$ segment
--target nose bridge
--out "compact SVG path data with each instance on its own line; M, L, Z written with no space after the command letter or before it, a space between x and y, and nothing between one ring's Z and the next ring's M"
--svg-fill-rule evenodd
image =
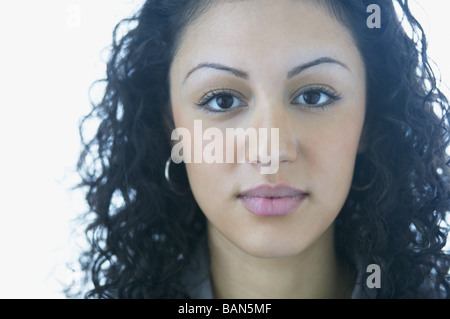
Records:
M254 104L254 111L252 115L252 125L256 128L280 128L287 125L289 120L287 114L287 110L284 105L283 96L270 86L271 83L266 83L255 92Z
M255 99L255 106L250 125L258 131L259 146L257 151L260 163L262 158L269 156L269 154L278 154L279 162L288 161L294 161L297 157L297 143L293 128L293 120L288 111L287 106L284 105L282 98L278 98L274 95L270 96L267 93ZM272 155L270 160L274 160Z
M284 120L284 115L285 111L283 108L282 103L278 102L274 99L266 96L263 96L255 100L255 111L253 114L252 121L255 128L280 128L280 121Z

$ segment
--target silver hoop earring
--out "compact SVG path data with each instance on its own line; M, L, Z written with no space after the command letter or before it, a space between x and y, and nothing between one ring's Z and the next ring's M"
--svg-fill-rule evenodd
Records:
M165 168L164 173L165 178L170 188L175 194L180 195L185 195L189 193L190 189L189 188L183 192L176 188L170 177L170 165L172 161L172 159L173 158L169 157L165 164Z
M170 178L169 170L170 168L170 164L172 161L171 157L169 157L165 164L165 177L166 181L170 184L171 183Z

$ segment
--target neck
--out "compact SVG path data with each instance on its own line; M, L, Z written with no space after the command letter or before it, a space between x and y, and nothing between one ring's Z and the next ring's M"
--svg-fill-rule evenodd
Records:
M334 227L329 229L313 244L305 250L294 256L272 258L261 258L249 255L237 247L227 239L213 225L208 225L208 237L211 260L211 271L214 296L219 299L250 298L250 299L269 298L273 299L280 298L286 299L293 298L347 298L351 296L350 286L338 261L334 247Z

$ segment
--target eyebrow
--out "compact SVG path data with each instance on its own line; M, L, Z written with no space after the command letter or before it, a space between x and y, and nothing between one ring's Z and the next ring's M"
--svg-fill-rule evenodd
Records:
M201 63L189 71L186 76L184 81L195 71L202 68L210 68L218 70L230 72L231 73L238 77L246 79L248 78L248 74L246 72L238 70L234 68L230 67L217 63Z
M326 63L332 64L336 64L341 66L348 70L350 70L346 64L335 59L328 57L322 57L307 63L301 65L294 68L290 71L288 72L287 79L290 79L295 76L307 69L321 64L328 64Z
M305 63L298 66L289 71L287 75L287 79L290 79L295 76L307 69L321 64L327 64L327 63L340 65L341 66L348 70L350 70L344 63L330 57L322 57L309 62ZM210 68L223 71L229 72L240 78L248 79L248 74L244 71L229 67L219 63L201 63L189 71L185 77L184 81L194 72L199 69L204 68Z

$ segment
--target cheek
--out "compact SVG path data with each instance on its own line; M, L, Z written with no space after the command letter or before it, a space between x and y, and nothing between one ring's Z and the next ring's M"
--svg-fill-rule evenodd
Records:
M214 219L215 216L233 209L232 205L233 185L231 184L234 179L230 177L231 173L229 168L230 167L224 164L196 164L192 163L190 164L186 164L186 168L189 180L190 186L197 203L208 219Z
M211 159L211 154L215 154L216 149L212 140L208 140L204 135L205 131L212 126L207 119L202 119L200 126L194 121L198 119L198 114L183 106L178 95L172 93L172 109L175 127L184 129L188 133L186 143L181 143L183 150L183 154L189 154L189 162L185 162L186 169L191 190L195 198L198 205L208 218L222 211L229 209L229 199L233 193L233 178L231 178L234 164L218 163L207 163L207 159ZM222 131L222 154L226 154L226 134ZM184 153L188 148L190 152ZM195 163L198 159L201 163ZM182 159L186 161L187 157ZM214 140L215 136L211 138Z
M334 198L342 200L342 198L347 196L353 176L355 159L357 153L363 120L361 116L352 118L320 129L320 134L316 134L310 139L307 147L308 161L311 167L313 174L315 186L321 194L328 196L329 199Z

